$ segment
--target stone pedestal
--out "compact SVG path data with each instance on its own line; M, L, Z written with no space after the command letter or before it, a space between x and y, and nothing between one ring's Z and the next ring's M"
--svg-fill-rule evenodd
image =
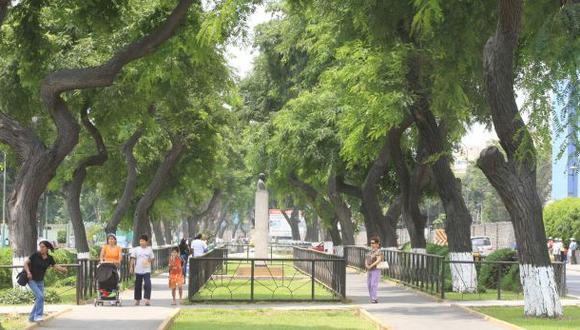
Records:
M268 253L269 231L269 219L268 196L268 191L257 189L255 197L255 228L254 232L255 258L269 258Z

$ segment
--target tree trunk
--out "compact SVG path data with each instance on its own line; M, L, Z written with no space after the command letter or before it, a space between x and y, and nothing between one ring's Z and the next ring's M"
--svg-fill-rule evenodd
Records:
M281 210L282 215L283 215L291 229L292 237L293 240L300 240L299 223L300 223L299 214L299 210L294 206L291 213L291 217L287 215L285 210Z
M31 129L25 128L4 113L0 114L0 140L12 148L21 162L21 166L15 180L9 201L9 211L12 227L14 252L13 253L13 264L21 265L26 257L36 251L37 228L35 220L39 196L45 191L49 181L56 175L56 169L78 143L79 127L60 94L68 91L109 86L113 83L115 78L125 65L150 53L172 36L178 26L186 15L189 8L192 4L193 0L182 0L160 27L142 39L129 45L118 52L105 64L95 67L72 69L64 69L50 74L42 81L40 94L44 104L56 126L57 136L51 148L45 146Z
M340 194L337 189L337 178L334 173L329 176L328 181L328 195L330 200L334 207L334 211L339 222L341 227L342 240L342 244L347 245L355 245L354 236L354 226L352 222L351 211L349 206L345 202Z
M189 219L187 218L185 218L181 220L182 233L182 237L179 238L181 239L187 239L192 236L191 235L189 229Z
M421 213L419 207L419 202L421 189L411 176L404 156L401 147L401 139L404 129L398 128L390 129L389 136L391 155L392 160L395 165L395 171L398 177L402 207L402 217L409 233L412 248L414 252L426 253L426 242L424 234L425 222L425 218ZM420 170L421 165L417 165L417 170Z
M7 15L8 9L9 4L10 6L11 1L12 0L0 0L0 27L1 27Z
M88 106L81 107L81 121L92 137L95 142L97 149L97 154L87 157L80 161L73 173L72 180L65 183L63 188L65 195L65 200L73 229L75 237L75 247L78 259L87 259L91 257L80 205L80 200L83 182L87 174L87 168L91 166L101 166L107 161L108 157L107 150L102 137L97 128L93 125L88 117Z
M306 232L306 234L305 241L310 242L318 242L319 240L319 222L318 217L314 211L310 210L305 212Z
M165 238L163 234L162 225L160 221L155 219L152 218L154 217L149 217L150 221L153 232L156 242L157 246L164 246L166 245L165 240Z
M195 215L191 215L191 216L187 218L189 235L189 238L193 238L194 237L200 232L200 228L198 226L199 218Z
M149 211L157 198L162 191L173 167L177 164L185 149L185 144L182 140L175 136L171 136L172 146L165 158L158 168L146 191L137 204L134 216L133 225L133 234L134 232L133 246L138 246L139 244L138 236L143 232L148 221Z
M334 218L333 217L330 228L328 230L331 239L334 245L342 245L342 241L339 229L338 228L338 219Z
M123 146L122 150L125 156L126 161L127 177L123 193L115 208L113 215L107 224L105 229L106 233L116 233L117 228L129 207L137 185L137 162L133 154L133 150L144 131L142 127L135 131Z
M449 259L456 261L473 261L470 230L472 222L471 216L467 208L461 192L461 181L454 176L449 157L445 147L445 135L441 126L437 124L436 120L429 107L429 97L426 93L427 89L423 85L424 77L422 71L422 58L418 49L409 59L407 78L410 90L416 94L416 98L411 108L412 113L421 138L425 141L425 146L430 155L438 156L431 164L438 193L442 202L446 215L445 228L448 240L449 252ZM453 290L457 292L473 292L477 290L477 273L474 264L464 263L460 264L452 264L451 269L452 274Z
M162 223L162 227L165 238L165 243L170 246L173 242L173 232L172 234L173 224L166 218L168 217L162 217L161 219Z
M519 0L500 0L498 4L498 22L495 34L487 42L484 49L484 75L487 100L490 108L495 129L507 158L495 147L489 147L481 152L477 164L497 191L510 215L510 219L514 226L520 266L520 279L522 283L525 304L524 312L526 316L559 317L563 312L555 281L554 272L550 262L546 245L546 237L543 223L542 204L537 194L536 181L536 153L531 136L519 113L514 95L513 80L513 58L518 42L519 31L523 13L523 2Z

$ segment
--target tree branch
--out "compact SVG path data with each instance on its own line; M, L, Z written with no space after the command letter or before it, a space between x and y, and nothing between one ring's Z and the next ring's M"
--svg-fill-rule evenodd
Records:
M47 149L46 147L32 129L21 126L20 123L8 116L6 113L0 112L0 141L8 145L14 150L19 161L23 161L28 158L29 155L44 153Z
M360 188L356 186L348 184L344 182L344 177L342 176L337 176L336 179L336 188L338 192L347 194L353 197L360 198L362 198L362 193Z

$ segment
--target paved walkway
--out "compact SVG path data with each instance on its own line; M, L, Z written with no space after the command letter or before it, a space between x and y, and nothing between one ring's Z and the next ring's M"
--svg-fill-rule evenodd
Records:
M580 299L580 265L572 265L568 264L566 269L567 279L567 283L568 295L576 298Z
M171 305L171 292L168 287L168 282L167 273L152 278L152 295L151 306L133 306L133 290L127 290L122 293L121 298L123 302L123 307L106 306L100 307L94 307L91 303L90 305L76 306L72 311L65 313L54 319L41 323L40 329L68 329L97 330L112 329L135 330L156 330L161 324L172 312L176 307Z
M379 289L379 304L370 304L366 282L366 274L349 269L347 273L347 297L365 309L374 316L382 321L391 329L418 329L441 330L467 329L472 330L484 330L507 329L501 326L447 303L438 303L433 298L424 296L406 288L400 287L386 281L381 282Z
M352 304L322 303L304 303L240 304L208 305L196 304L192 306L177 306L186 309L213 308L236 309L259 309L269 308L281 310L304 309L328 309L361 307L393 329L408 329L451 330L455 329L486 330L505 329L500 325L490 322L459 307L446 303L438 303L434 299L384 280L379 286L379 304L370 304L366 284L366 274L348 268L347 275L347 298L352 300ZM167 273L153 277L152 306L133 306L132 289L122 293L124 307L115 307L111 306L95 307L93 305L73 306L72 311L63 314L54 319L44 322L40 325L40 329L66 329L101 330L105 329L154 330L177 308L171 305L171 293L168 287ZM55 312L72 306L47 306L47 310ZM31 307L10 307L28 312Z

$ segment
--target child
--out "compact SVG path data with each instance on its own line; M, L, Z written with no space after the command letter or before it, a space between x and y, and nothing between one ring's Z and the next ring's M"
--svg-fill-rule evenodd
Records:
M142 290L144 289L145 306L150 306L151 288L151 270L152 272L151 264L154 259L154 253L152 249L148 244L149 239L147 235L141 235L140 238L138 247L133 248L131 255L130 269L130 273L135 273L136 278L134 292L135 305L139 306L142 296Z
M182 300L182 296L183 288L182 290L183 282L182 263L179 254L179 247L173 247L171 253L169 261L169 286L172 291L172 296L173 298L172 305L176 305L176 287L180 288L179 289L179 299Z

